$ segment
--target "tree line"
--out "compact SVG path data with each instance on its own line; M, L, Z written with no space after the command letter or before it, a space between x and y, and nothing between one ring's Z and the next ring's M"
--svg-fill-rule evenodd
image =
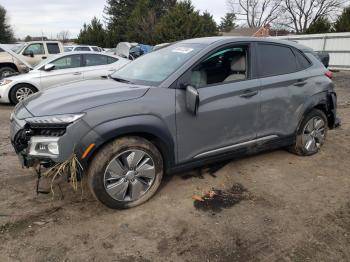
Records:
M153 45L158 43L171 42L189 38L211 36L217 35L218 32L217 25L210 13L206 12L202 14L196 10L189 0L184 1L168 0L108 0L104 10L106 26L104 27L102 21L94 17L90 23L83 26L78 37L78 43L82 44L86 43L109 47L115 47L118 43L123 41L144 43Z

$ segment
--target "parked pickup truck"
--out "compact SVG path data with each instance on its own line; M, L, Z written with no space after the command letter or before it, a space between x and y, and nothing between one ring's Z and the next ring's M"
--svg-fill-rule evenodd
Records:
M6 76L16 73L21 73L27 71L29 66L33 67L44 59L56 54L64 52L64 48L61 42L55 41L35 41L31 42L28 42L10 51L1 48L0 53L0 79Z

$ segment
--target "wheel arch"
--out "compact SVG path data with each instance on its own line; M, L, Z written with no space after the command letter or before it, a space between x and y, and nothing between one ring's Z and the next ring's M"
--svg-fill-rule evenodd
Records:
M18 73L19 71L16 65L16 64L8 62L4 63L0 63L0 68L7 67L9 67L17 71Z
M305 116L311 111L314 109L317 109L321 111L326 115L328 122L329 129L334 127L335 119L335 114L333 111L336 106L333 101L332 97L334 93L323 92L318 94L317 94L309 98L304 105L304 108L301 115L300 114L298 125L298 129Z
M84 151L90 144L96 144L86 158L83 160L85 165L87 165L100 149L110 142L116 139L127 136L136 136L144 138L154 144L161 153L166 170L173 166L175 162L175 144L173 137L163 121L157 117L149 115L144 115L138 116L124 118L110 121L99 125L95 127L81 140L80 152L82 155Z

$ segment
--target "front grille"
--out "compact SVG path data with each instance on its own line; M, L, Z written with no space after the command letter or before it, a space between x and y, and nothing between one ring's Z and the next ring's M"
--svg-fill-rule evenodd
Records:
M27 148L31 137L36 136L54 137L58 137L63 136L66 132L66 125L50 124L26 124L26 125L23 129L19 130L15 136L13 141L13 145L17 153L21 152Z

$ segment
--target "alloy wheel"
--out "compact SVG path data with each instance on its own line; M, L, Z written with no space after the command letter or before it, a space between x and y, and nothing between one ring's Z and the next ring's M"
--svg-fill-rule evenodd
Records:
M326 128L325 127L325 123L323 119L319 117L312 117L307 123L304 128L302 138L302 142L304 146L304 149L308 152L315 152L319 150L324 141Z
M15 97L16 95L16 98L19 102L25 99L29 96L33 94L34 93L33 90L27 87L23 87L19 88L16 92Z
M137 200L147 192L152 186L156 176L155 165L151 156L142 150L126 150L121 153L111 160L106 169L104 175L104 184L106 192L115 200L128 202Z

